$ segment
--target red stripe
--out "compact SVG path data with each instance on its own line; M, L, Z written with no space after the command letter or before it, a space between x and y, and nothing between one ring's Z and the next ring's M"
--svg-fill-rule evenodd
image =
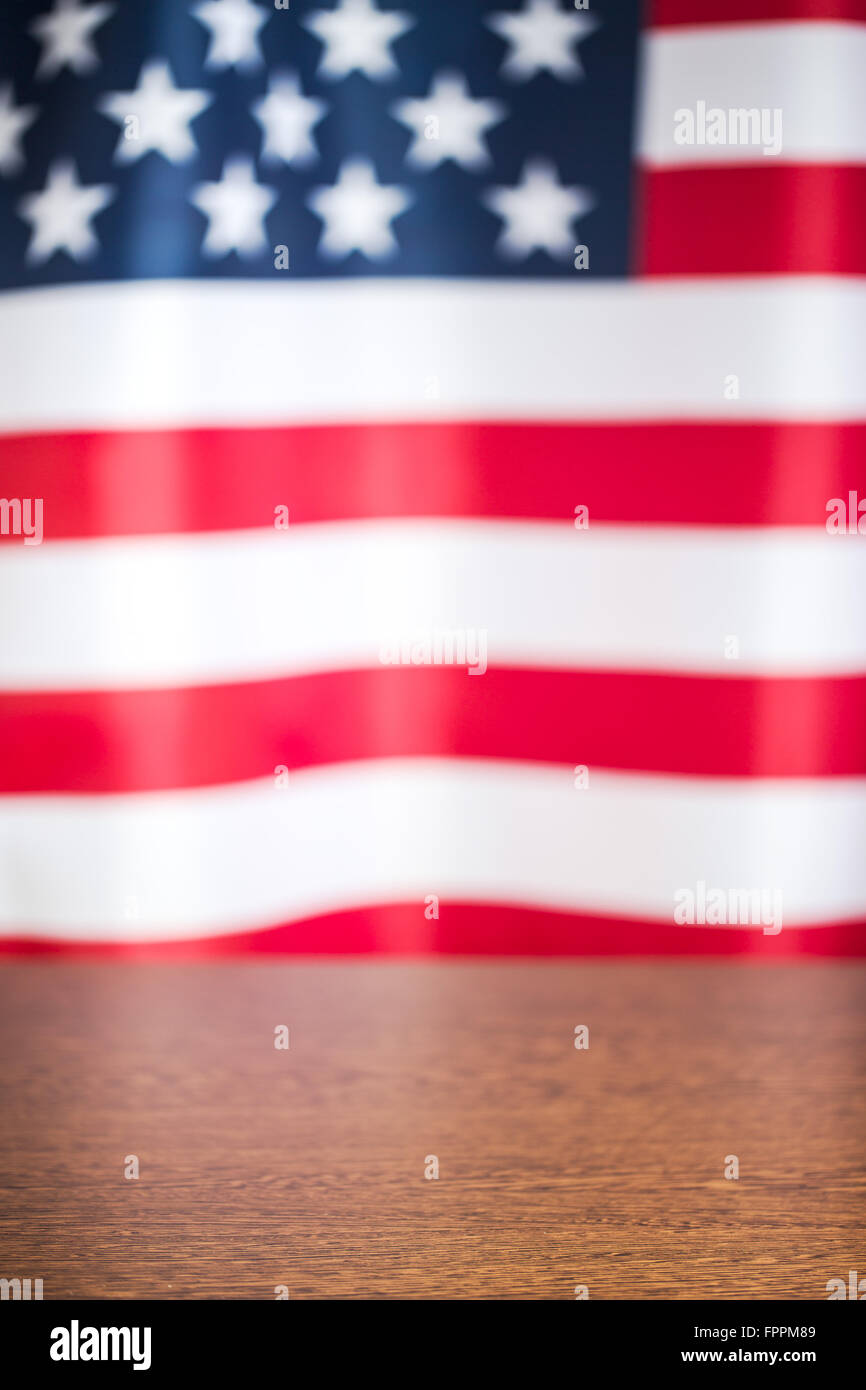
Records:
M481 677L453 667L400 667L201 688L111 692L3 694L0 698L0 793L123 793L216 785L273 775L275 767L301 768L359 759L422 756L486 757L683 775L789 777L866 774L866 676L813 679L748 679L650 673L490 669Z
M651 0L648 6L650 27L755 22L816 20L866 22L866 3L862 0Z
M649 275L691 274L866 274L866 166L780 165L764 160L762 164L645 170L641 192L643 230L637 244L643 247L644 264L638 269Z
M377 424L265 429L209 429L0 437L0 497L43 498L45 539L218 531L273 525L275 506L288 506L291 524L335 520L434 516L572 520L577 504L589 507L590 520L629 523L747 525L824 525L827 499L855 489L866 495L866 423L714 422Z
M766 936L758 929L711 927L678 927L667 923L603 917L502 905L441 903L439 920L425 920L423 907L416 902L350 910L280 926L195 941L136 944L28 940L25 936L0 940L0 954L89 955L127 959L186 959L252 953L304 955L485 956L735 956L748 963L770 963L782 959L866 955L866 922L800 928L785 928L776 936Z

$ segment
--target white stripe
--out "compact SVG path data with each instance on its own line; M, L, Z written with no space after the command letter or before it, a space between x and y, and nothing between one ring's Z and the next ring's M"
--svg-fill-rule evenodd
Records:
M657 166L758 161L769 166L775 161L862 163L866 158L866 24L811 22L706 26L651 31L644 40L644 66L638 146L642 158ZM696 110L699 101L707 108L781 110L782 149L778 156L764 156L761 147L732 144L679 145L674 139L675 113L681 109ZM731 236L748 236L748 208L732 209Z
M568 517L560 523L425 520L339 523L202 535L43 543L42 547L4 546L0 555L0 689L81 689L194 684L376 666L389 659L387 643L445 632L487 632L488 664L719 672L726 675L866 672L866 549L857 537L829 536L823 528L650 528L596 525L579 532Z
M858 279L796 278L583 283L573 282L382 281L300 282L158 282L64 287L0 295L0 431L404 419L750 418L776 413L788 418L848 418L866 415L866 286ZM739 377L739 399L728 399L727 377Z
M680 779L591 772L588 789L575 789L571 767L544 768L521 763L420 759L348 764L296 773L282 790L268 780L209 790L133 796L0 798L0 932L105 939L151 939L206 935L369 904L415 899L422 914L426 894L438 894L444 911L449 900L523 904L672 920L676 892L704 881L710 888L781 891L783 925L851 919L866 915L866 860L861 852L866 821L866 780L855 779L791 782Z

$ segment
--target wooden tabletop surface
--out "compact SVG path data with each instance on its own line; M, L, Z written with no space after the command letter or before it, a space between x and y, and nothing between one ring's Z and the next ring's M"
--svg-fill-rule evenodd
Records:
M279 1285L293 1298L573 1298L580 1284L592 1299L825 1298L827 1280L866 1268L866 966L853 963L754 967L715 963L272 962L173 965L25 962L0 968L0 1276L43 1278L45 1298L273 1298ZM575 1026L589 1027L589 1049L574 1049ZM289 1050L274 1048L276 1027L289 1027ZM739 1180L724 1178L729 1155L739 1159ZM140 1162L137 1180L123 1176L130 1154ZM439 1179L424 1176L436 1155Z

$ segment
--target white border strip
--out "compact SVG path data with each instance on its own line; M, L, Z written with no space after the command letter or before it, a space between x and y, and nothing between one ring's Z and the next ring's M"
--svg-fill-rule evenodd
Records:
M365 521L199 535L51 542L48 512L43 546L5 545L0 552L0 689L88 689L188 685L377 666L389 661L388 643L446 632L485 632L489 665L803 675L866 672L866 548L858 536L831 536L816 528L652 528L594 525L576 531L571 517L557 523L474 521Z
M105 940L158 940L217 934L366 905L415 900L422 915L425 898L531 905L672 921L677 890L699 887L780 892L783 925L858 919L866 914L866 861L862 853L866 814L866 781L853 779L792 782L680 779L591 772L589 788L576 790L571 767L544 768L518 763L419 759L347 764L295 773L284 789L267 780L208 790L129 796L0 798L0 933Z
M866 416L866 285L856 278L782 277L771 279L585 283L376 280L329 282L145 282L36 290L0 295L0 431L85 429L425 419L784 418L858 418ZM730 376L738 377L739 397L731 400ZM740 209L741 233L748 235L747 209Z
M866 156L866 24L811 22L706 26L651 30L644 39L638 150L643 159L656 167L757 162L768 166L775 162L864 163ZM761 146L733 143L678 144L674 137L677 110L697 111L699 101L708 109L781 111L781 151L765 157ZM731 208L731 236L748 236L749 208ZM726 116L726 136L731 124Z

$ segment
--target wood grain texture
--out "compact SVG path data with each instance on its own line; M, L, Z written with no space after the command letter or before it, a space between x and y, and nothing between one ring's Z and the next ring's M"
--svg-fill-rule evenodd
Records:
M0 969L2 1068L0 1075L0 1276L43 1277L46 1298L271 1298L282 1283L294 1298L573 1298L576 1284L587 1284L591 1298L826 1298L826 1280L866 1266L866 1074L866 966L854 963L755 967L710 963L273 962L170 965L23 962ZM739 1182L722 1177L726 1154L740 1158ZM290 1026L290 1050L274 1049L274 1027ZM572 1046L577 1024L590 1027L589 1051ZM425 1156L438 1155L440 1180L424 1180ZM140 1179L122 1176L127 1154L140 1157Z

